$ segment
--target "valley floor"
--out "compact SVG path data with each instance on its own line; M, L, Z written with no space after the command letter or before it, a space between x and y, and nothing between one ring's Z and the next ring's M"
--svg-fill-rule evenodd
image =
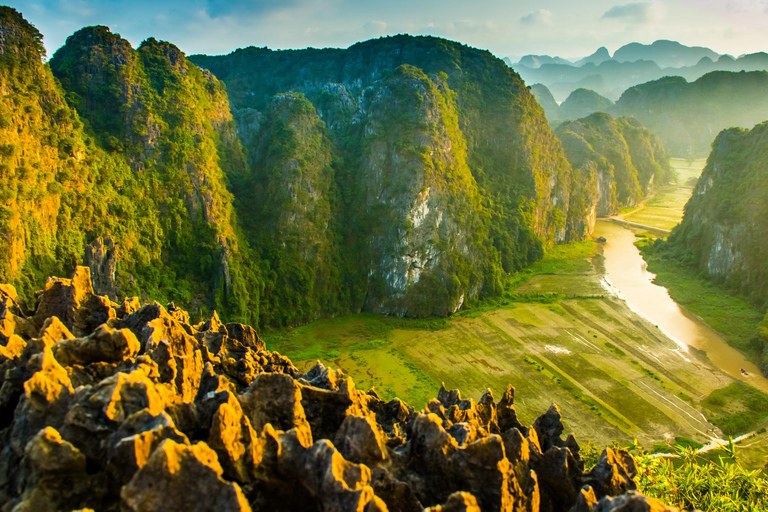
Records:
M684 207L691 195L698 179L706 163L706 159L691 160L677 159L671 159L671 163L676 175L675 180L668 185L661 188L636 209L621 216L623 220L636 224L669 231L682 220Z
M291 358L300 368L307 369L317 360L345 370L362 390L373 386L384 399L398 396L419 410L444 381L447 388L460 388L464 397L478 399L489 386L497 399L510 382L519 391L518 414L529 424L554 402L567 412L568 427L580 439L602 444L615 440L637 439L648 445L683 435L702 441L723 434L707 420L697 405L713 391L733 382L704 358L688 363L675 352L676 346L652 325L636 316L620 301L608 295L601 286L599 273L591 269L586 271L535 275L518 289L517 302L499 309L453 319L435 329L422 322L395 321L370 315L357 315L321 321L267 338L268 344ZM557 295L546 296L539 293L544 290Z
M307 371L317 360L347 372L361 390L373 387L383 399L398 397L420 410L444 382L447 389L460 388L463 397L478 400L488 387L498 399L509 382L518 390L517 411L523 423L530 423L554 402L564 411L567 431L573 431L579 440L602 445L636 439L644 446L660 448L677 438L691 438L702 444L732 432L759 431L742 445L749 448L742 459L752 467L764 465L765 418L753 416L748 424L739 421L762 394L754 395L751 387L739 384L711 363L704 352L693 350L684 358L678 353L676 344L604 288L594 244L589 242L559 247L516 280L504 305L478 307L446 320L406 320L363 314L324 320L266 337L268 346L290 357L299 368ZM645 206L646 216L634 219L662 228L683 208L686 191L703 165L701 161L685 170L677 161L678 184L663 189ZM723 402L721 398L725 388L735 399Z

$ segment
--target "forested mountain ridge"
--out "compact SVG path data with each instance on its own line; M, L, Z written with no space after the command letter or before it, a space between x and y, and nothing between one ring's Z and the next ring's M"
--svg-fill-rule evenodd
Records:
M538 61L507 62L528 84L541 83L547 87L558 101L562 102L577 88L589 88L615 102L626 89L640 84L661 79L668 76L680 76L692 82L713 71L746 72L768 70L768 54L761 52L734 57L727 55L719 55L707 48L685 46L673 41L658 41L650 45L632 43L617 50L612 57L603 47L593 55L573 63L565 61L555 61L550 57L540 55Z
M64 273L82 261L91 266L97 291L115 297L132 294L178 301L200 316L215 308L225 316L273 326L302 324L317 318L364 310L402 316L448 315L478 299L502 293L506 277L540 258L548 245L588 237L594 222L599 192L569 163L540 106L518 76L490 53L438 38L401 36L362 42L346 50L274 51L249 47L221 57L187 57L174 45L149 38L136 49L105 27L87 27L73 34L46 65L42 63L42 35L12 8L3 9L0 63L7 143L2 147L4 248L0 269L4 280L15 283L27 298L47 274Z
M673 156L684 157L700 157L708 154L712 143L720 131L732 127L750 128L768 119L768 71L742 72L716 71L703 76L694 82L687 82L683 77L667 77L633 87L625 91L609 113L619 116L633 116L659 135Z
M663 249L665 253L687 265L695 266L703 273L748 297L764 308L768 303L768 174L768 123L762 123L749 130L734 128L720 132L712 146L712 151L692 196L686 206L683 221L672 232ZM762 368L768 373L768 320L767 316L762 343Z
M589 213L568 211L571 169L538 104L516 74L489 53L437 38L400 36L359 43L345 50L304 50L276 51L250 47L220 57L192 56L191 60L210 70L226 83L242 139L248 141L261 136L272 96L288 92L304 94L326 126L338 157L333 167L340 202L336 214L347 221L338 227L343 244L356 250L345 252L341 265L351 283L348 307L400 314L444 314L473 299L500 290L503 273L521 269L542 255L543 245L584 236L566 231L568 215L585 218ZM386 203L390 218L381 213ZM458 211L467 222L457 222ZM434 304L426 304L431 293Z
M42 64L42 35L11 8L1 8L2 32L0 63L3 117L3 228L2 275L28 294L41 284L42 277L82 262L87 251L94 268L104 269L101 292L113 295L150 292L161 298L178 300L200 311L213 306L236 318L257 319L259 286L248 262L247 247L239 242L232 210L232 201L221 166L244 165L243 152L235 133L223 87L213 76L188 63L181 52L170 44L148 40L137 50L104 27L89 27L78 32L52 57L50 66Z
M649 192L655 184L668 182L671 176L668 156L658 136L643 127L636 119L630 118L613 119L609 114L597 112L587 117L574 121L566 121L557 127L556 132L562 143L568 158L575 170L580 176L575 182L581 184L580 195L574 190L571 197L578 196L580 201L587 204L596 204L596 216L616 215L620 209L637 205Z

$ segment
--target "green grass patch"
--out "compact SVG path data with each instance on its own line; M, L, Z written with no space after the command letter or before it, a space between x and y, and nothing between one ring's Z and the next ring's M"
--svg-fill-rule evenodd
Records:
M605 342L605 346L610 350L616 354L620 356L625 357L626 353L618 347L615 345L609 342Z
M632 360L631 363L636 366L637 366L639 370L647 376L659 382L663 385L664 381L655 373L647 368L643 366L636 360Z
M705 409L705 414L710 421L721 429L726 435L735 436L746 433L755 429L768 420L768 395L742 382L737 381L725 387L714 391L701 403Z

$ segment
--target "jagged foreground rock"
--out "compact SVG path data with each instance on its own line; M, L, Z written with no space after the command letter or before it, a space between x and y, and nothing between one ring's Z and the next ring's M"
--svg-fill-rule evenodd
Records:
M626 451L606 449L596 467L586 473L573 435L563 441L559 409L554 405L529 428L519 424L514 405L514 389L510 386L497 403L489 390L477 403L445 388L420 413L397 399L384 403L374 391L360 392L342 372L318 365L302 375L285 356L267 350L252 327L222 323L216 315L201 325L190 325L187 313L170 305L166 309L157 303L141 306L136 298L116 304L93 293L88 267L78 267L72 279L51 278L38 296L37 310L29 312L10 286L0 286L0 502L3 511L104 510L140 511L169 510L199 511L302 510L335 511L469 511L473 510L546 511L671 510L634 492L635 463Z

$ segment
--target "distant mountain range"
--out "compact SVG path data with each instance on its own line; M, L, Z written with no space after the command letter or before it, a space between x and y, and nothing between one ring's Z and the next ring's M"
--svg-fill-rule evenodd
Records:
M768 71L744 72L714 71L690 82L679 76L669 76L628 88L615 103L592 90L581 88L572 92L565 101L558 105L549 89L541 84L535 84L529 88L545 112L547 118L553 126L583 118L595 112L604 112L616 117L630 116L635 118L661 138L666 148L673 156L686 157L704 157L709 153L712 142L720 131L732 127L751 128L757 124L768 120Z
M674 41L660 40L649 45L630 43L616 50L612 57L605 47L601 47L593 54L573 62L562 58L543 55L527 55L514 64L507 58L506 63L518 72L527 84L541 83L549 89L557 102L562 102L574 91L581 88L590 89L614 101L618 99L625 90L636 85L668 76L681 76L691 82L712 71L759 71L768 70L768 54L760 52L735 58L729 55L721 55L708 48L686 46Z

